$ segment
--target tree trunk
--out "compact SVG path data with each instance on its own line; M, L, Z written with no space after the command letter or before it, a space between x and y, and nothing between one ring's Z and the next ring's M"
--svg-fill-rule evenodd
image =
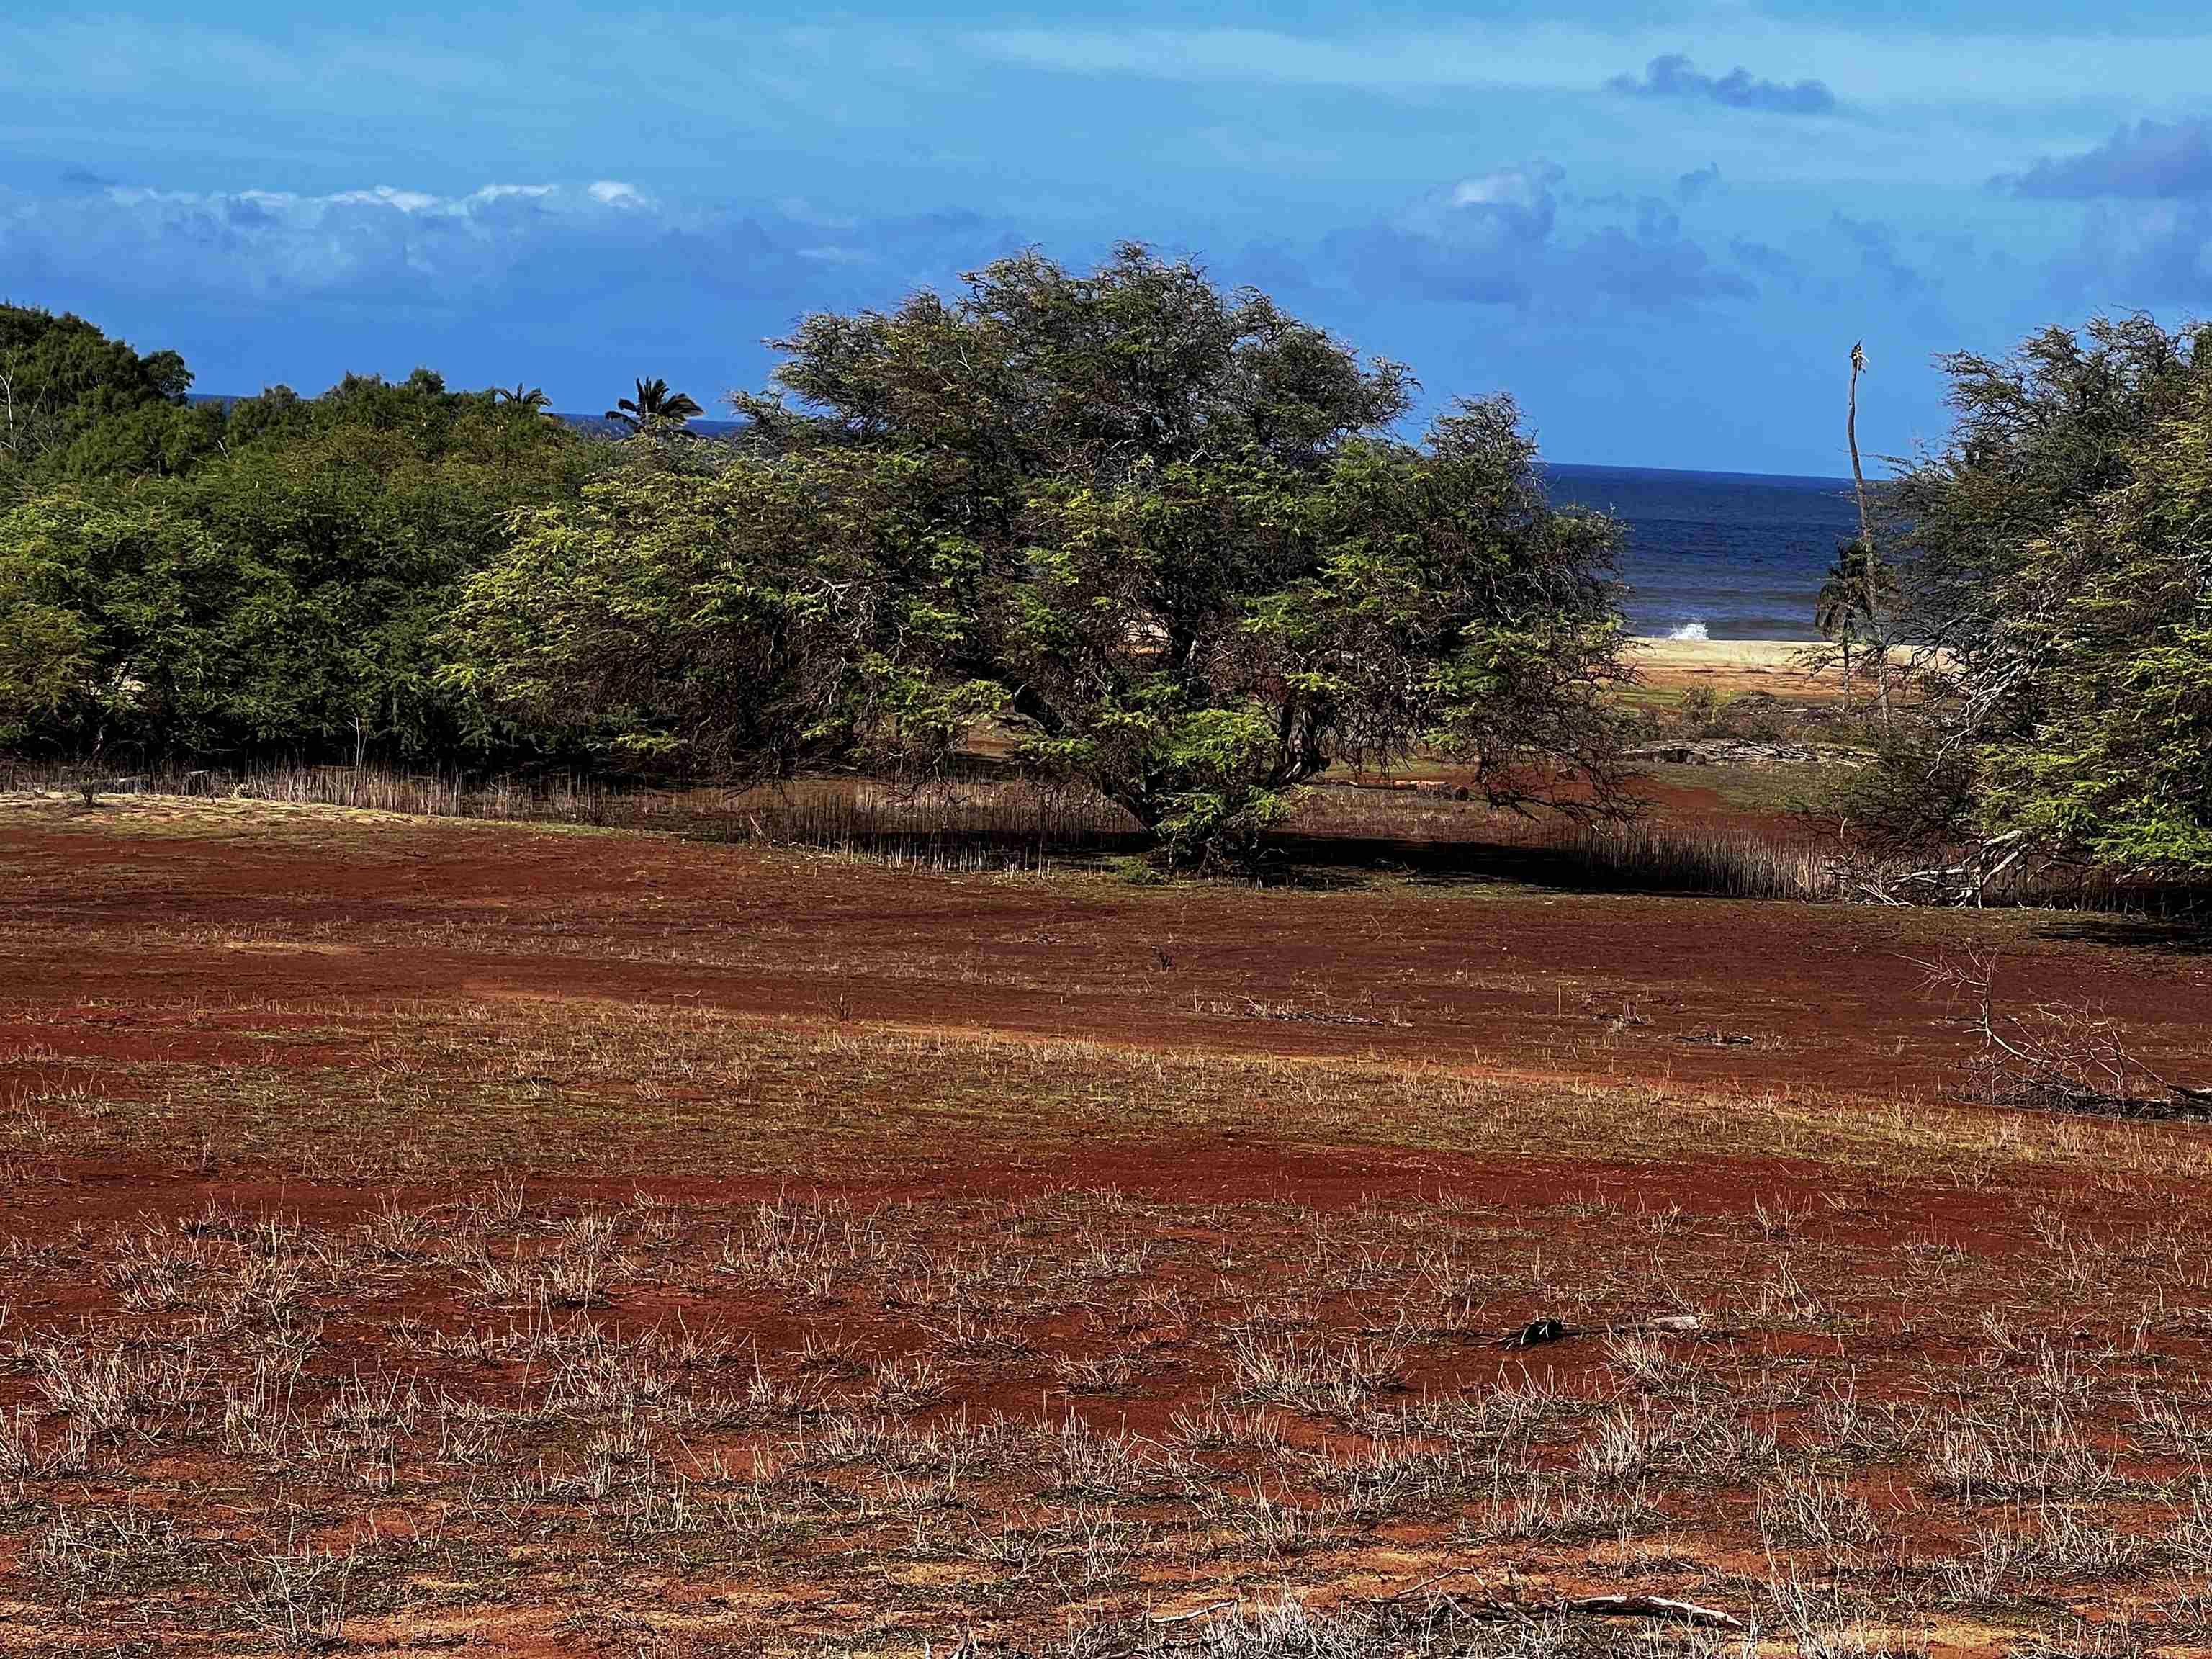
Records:
M1885 738L1892 734L1892 719L1889 691L1887 633L1876 615L1880 591L1879 566L1871 530L1861 457L1856 436L1856 394L1857 380L1866 366L1862 342L1855 342L1850 356L1850 374L1847 409L1847 441L1854 477L1863 565L1862 586L1866 617L1875 636L1872 644L1876 655L1875 675ZM1849 666L1846 644L1846 696L1848 701Z

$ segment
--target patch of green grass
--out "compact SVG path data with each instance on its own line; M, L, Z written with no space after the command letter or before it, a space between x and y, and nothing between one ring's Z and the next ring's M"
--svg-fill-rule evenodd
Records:
M1839 769L1818 764L1786 763L1705 765L1649 762L1641 768L1655 782L1669 788L1712 790L1723 805L1741 811L1764 813L1784 813L1820 800L1839 774Z

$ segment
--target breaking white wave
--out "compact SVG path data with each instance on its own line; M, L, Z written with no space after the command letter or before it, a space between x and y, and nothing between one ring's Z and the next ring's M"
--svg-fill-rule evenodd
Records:
M1692 619L1684 623L1669 631L1666 637L1669 640L1678 641L1707 641L1710 637L1706 624L1701 619Z

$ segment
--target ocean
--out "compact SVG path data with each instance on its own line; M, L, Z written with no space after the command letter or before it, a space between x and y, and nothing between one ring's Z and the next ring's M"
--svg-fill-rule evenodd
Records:
M1625 522L1628 532L1620 556L1621 574L1631 589L1623 600L1632 634L1690 638L1812 640L1814 599L1840 542L1856 533L1856 511L1849 479L1547 464L1543 469L1553 502L1603 510Z

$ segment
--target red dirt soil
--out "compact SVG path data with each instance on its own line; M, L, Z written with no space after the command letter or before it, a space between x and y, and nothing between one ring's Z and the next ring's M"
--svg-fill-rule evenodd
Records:
M179 1040L146 1030L151 1009L220 1000L554 996L1240 1052L1405 1056L1483 1071L1905 1094L1937 1091L1967 1042L1922 991L1925 960L1973 945L2000 953L2001 989L2014 1005L2088 998L2125 1018L2146 1060L2212 1073L2212 950L2148 924L2048 912L1964 915L1683 897L1596 896L1458 879L1371 881L1347 890L1129 888L1103 878L1044 881L933 873L638 836L572 834L471 824L366 824L339 839L144 837L74 832L67 816L0 820L14 945L0 961L0 1007L33 1008L45 1041L96 1053Z
M1964 915L1547 890L1484 880L1363 877L1334 888L1132 887L1095 874L1046 880L941 874L649 837L251 811L228 823L131 803L0 814L0 1086L50 1085L72 1061L348 1063L307 1008L523 1000L702 1010L805 1024L1091 1040L1130 1049L1367 1058L1489 1077L1668 1082L1733 1094L1811 1092L1857 1111L1942 1094L1968 1042L1920 993L1924 961L1972 945L1999 951L2008 998L2100 1001L2125 1018L2130 1042L2182 1081L2212 1082L2212 954L2180 933L2051 913ZM1469 1237L1484 1279L1408 1348L1397 1399L1478 1393L1514 1368L1486 1339L1540 1310L1632 1319L1667 1293L1731 1310L1743 1328L1682 1352L1713 1378L1754 1393L1779 1374L1847 1375L1865 1407L1924 1406L1958 1374L1994 1395L2032 1360L1955 1310L1995 1313L2117 1362L2112 1389L2203 1367L2212 1318L2179 1304L2198 1281L2177 1267L2172 1331L2130 1338L2134 1304L2081 1266L2194 1259L2202 1203L2178 1182L2109 1182L2081 1162L1966 1186L1926 1167L1893 1176L1730 1152L1662 1164L1320 1145L1313 1126L1287 1120L1267 1130L974 1146L909 1132L876 1169L817 1194L896 1221L919 1256L1030 1250L1073 1203L1098 1237L1141 1234L1159 1254L1141 1287L1182 1301L1131 1349L1136 1282L1111 1279L1032 1318L1011 1358L952 1364L945 1396L910 1415L917 1428L1048 1408L1159 1446L1225 1384L1221 1331L1299 1280L1324 1331L1374 1332L1385 1322L1355 1268L1364 1248L1401 1299L1426 1295L1409 1244ZM890 1280L823 1304L790 1287L738 1288L708 1264L758 1202L782 1203L777 1177L659 1165L647 1176L530 1173L530 1214L485 1259L539 1249L562 1218L621 1209L640 1261L610 1292L609 1331L732 1330L777 1376L797 1373L808 1342L848 1342L867 1364L930 1351L935 1310ZM133 1321L94 1245L203 1212L284 1217L330 1237L410 1211L450 1225L463 1200L453 1181L358 1184L251 1165L197 1174L172 1159L132 1155L52 1158L0 1186L0 1229L15 1261L46 1249L68 1265L12 1284L11 1330L127 1329ZM453 1334L520 1318L426 1245L325 1300L311 1383L398 1371L451 1394L516 1404L530 1369L392 1346L407 1328ZM959 1591L888 1614L829 1557L811 1577L790 1564L658 1578L609 1615L731 1620L750 1598L794 1642L952 1632ZM518 1600L349 1625L356 1646L538 1653L744 1651L601 1644L570 1602ZM267 1528L276 1506L234 1460L203 1450L77 1484L73 1503L149 1504ZM1744 1490L1662 1493L1668 1527L1651 1545L1694 1588L1698 1555L1764 1573ZM1449 1530L1394 1522L1316 1573L1329 1593L1403 1589L1454 1558ZM1638 1398L1611 1348L1581 1341L1528 1356L1527 1374L1585 1405ZM1967 1548L1964 1510L1898 1495L1889 1470L1883 1520L1914 1547ZM319 1514L318 1545L401 1535L420 1513L332 1498ZM1070 1393L1058 1367L1127 1352L1143 1363L1122 1388ZM1509 1552L1535 1583L1596 1584L1589 1562L1523 1544ZM1353 1459L1362 1436L1281 1413L1292 1445ZM1142 1590L1164 1607L1204 1604L1219 1583L1146 1570ZM749 1457L783 1431L688 1435L685 1455ZM1816 1317L1758 1285L1793 1252ZM1811 1388L1765 1411L1771 1429L1810 1433ZM1934 1641L1938 1651L1992 1652L2002 1643L1971 1620ZM19 1590L27 1545L0 1530L0 1581ZM21 1373L0 1383L0 1412L37 1400ZM1021 1513L1036 1494L986 1484L981 1495ZM668 1207L672 1231L655 1240L640 1193ZM1565 1442L1538 1460L1547 1472L1576 1466ZM1228 1571L1242 1594L1275 1567Z

